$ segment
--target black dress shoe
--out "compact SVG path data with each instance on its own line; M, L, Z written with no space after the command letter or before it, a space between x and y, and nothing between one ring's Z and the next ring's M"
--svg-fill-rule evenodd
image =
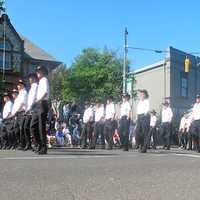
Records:
M12 145L11 150L15 150L16 148L17 147L13 146Z
M135 148L136 150L139 149L139 145L135 145Z
M123 151L129 151L129 149L128 148L124 148Z
M170 146L169 146L165 149L170 150Z
M23 152L24 148L20 146L16 149L18 150L22 150Z
M146 148L142 148L141 153L146 153L147 151L147 149Z
M7 148L7 146L3 146L2 149L2 150L6 150Z
M32 149L32 147L30 146L26 146L24 149L24 151L27 151Z
M6 149L9 150L13 147L10 145L9 146L8 145Z
M38 155L43 155L47 154L47 148L42 148L40 149L42 150L38 151Z
M39 150L38 155L46 155L48 153L45 151L40 151Z
M39 146L34 146L33 148L32 146L32 151L36 153L38 153L41 149L41 147Z

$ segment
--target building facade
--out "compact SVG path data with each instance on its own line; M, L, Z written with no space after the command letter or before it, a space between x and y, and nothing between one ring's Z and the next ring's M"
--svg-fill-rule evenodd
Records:
M57 67L62 63L58 61L50 55L27 39L19 34L11 23L9 18L7 14L0 15L0 69L1 85L3 82L4 89L8 90L14 86L17 80L21 77L26 77L29 73L33 72L38 65L44 65L49 70L55 69Z
M148 66L138 70L132 72L136 81L134 85L134 90L144 89L148 90L150 97L150 109L155 109L159 114L161 110L162 104L165 100L169 101L173 110L175 117L179 118L182 113L187 110L191 108L192 104L194 103L196 94L200 93L200 58L171 47L168 47L166 58L159 62ZM190 69L188 73L185 73L184 68L184 64L186 56L190 59ZM137 101L138 100L134 100L133 103L136 107Z

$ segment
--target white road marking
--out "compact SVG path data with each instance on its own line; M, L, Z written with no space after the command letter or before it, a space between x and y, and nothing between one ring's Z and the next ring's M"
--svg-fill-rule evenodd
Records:
M200 158L200 155L190 154L180 154L176 153L175 155L185 157L198 158Z
M46 160L63 159L83 159L100 158L119 158L128 157L132 158L135 157L139 157L143 155L147 156L148 158L148 153L144 154L139 153L135 152L130 152L132 153L125 154L125 153L120 154L108 155L104 154L106 155L70 155L59 156L61 155L55 156L48 155L42 156L25 156L7 157L0 157L0 160ZM170 156L170 155L177 156L187 157L196 158L200 158L200 155L194 154L183 154L176 152L172 152L168 154L169 153L164 154L156 153L149 152L151 156L159 157Z
M54 159L82 159L97 158L111 158L118 157L113 155L113 156L108 155L110 156L86 156L82 155L84 156L42 156L34 157L36 156L30 157L32 156L28 157L4 157L0 158L0 160L41 160L45 159L49 160Z
M0 157L0 160L45 160L62 159L83 159L100 158L114 158L131 157L136 157L140 155L138 154L129 154L125 155L119 154L115 154L117 155L88 155L90 156L83 155L79 156L81 155L67 156L68 155L64 156L50 156L52 155L46 156L22 156L20 157L21 156L15 157Z

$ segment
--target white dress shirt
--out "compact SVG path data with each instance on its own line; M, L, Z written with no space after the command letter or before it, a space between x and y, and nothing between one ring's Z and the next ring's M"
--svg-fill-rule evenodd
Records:
M90 107L86 109L83 116L83 123L88 123L92 118L93 120L93 111L92 107Z
M149 111L149 100L147 99L143 99L145 100L141 100L138 102L137 109L137 115L145 114L146 115Z
M186 121L186 131L188 132L192 123L193 119L193 117L192 113L190 113L187 118Z
M42 97L43 98L42 100L48 100L49 98L49 94L50 92L48 79L46 77L42 77L39 81L37 92L37 102L39 99L40 101ZM45 95L44 99L43 97Z
M106 105L106 113L105 118L106 120L111 119L113 119L115 115L115 108L114 103L110 103Z
M32 82L31 87L28 94L27 110L28 112L30 110L33 105L36 101L36 99L38 84L37 83L33 83Z
M14 116L17 112L26 111L27 105L27 95L28 97L27 92L25 89L21 89L23 90L20 90L18 95L14 102L14 104L12 110L12 116Z
M130 117L131 107L130 103L127 101L126 101L121 104L120 114L121 112L121 117L125 116Z
M99 107L96 107L95 112L95 122L99 122L104 116L104 106L103 105Z
M150 127L155 127L157 122L157 118L154 114L152 117L151 115L150 122Z
M200 120L200 103L195 103L193 107L193 119L196 120Z
M162 123L170 122L169 123L172 121L173 113L171 108L169 107L165 108L163 108L162 113Z
M6 102L3 109L3 119L4 119L8 118L12 111L13 104L10 100Z
M181 131L185 130L186 126L186 121L187 119L183 116L181 119L179 129L179 131L183 130Z

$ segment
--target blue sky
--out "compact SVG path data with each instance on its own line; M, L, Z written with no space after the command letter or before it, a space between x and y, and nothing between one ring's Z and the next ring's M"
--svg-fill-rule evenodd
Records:
M74 57L81 53L81 49L89 47L102 48L107 47L118 51L119 55L123 55L123 35L124 27L128 27L129 34L128 39L130 46L158 49L166 49L169 45L189 52L200 52L200 0L194 0L187 1L179 0L56 0L6 0L7 12L11 20L17 31L21 33L39 46L44 49L58 59L69 65L73 62ZM163 55L148 52L129 50L128 56L131 61L132 70L162 59Z

